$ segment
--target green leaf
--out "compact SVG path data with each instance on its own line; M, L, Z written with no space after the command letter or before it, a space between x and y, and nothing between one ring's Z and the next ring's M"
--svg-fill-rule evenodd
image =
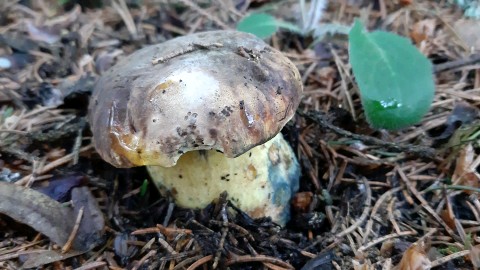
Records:
M428 111L433 100L435 88L433 77L432 63L412 45L409 39L391 33L380 31L369 33L365 30L362 24L357 20L349 34L349 48L350 60L354 74L360 90L361 98L367 120L373 128L400 129L418 123L424 115Z
M140 197L144 197L148 189L149 183L147 179L144 179L144 180L141 187L140 188Z
M274 34L277 30L279 26L276 19L272 16L268 14L264 13L254 13L245 17L239 22L237 26L237 30L253 34L262 39L269 37Z

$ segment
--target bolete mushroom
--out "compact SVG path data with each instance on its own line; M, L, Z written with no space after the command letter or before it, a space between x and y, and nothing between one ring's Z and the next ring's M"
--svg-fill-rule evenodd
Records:
M179 206L193 208L204 207L224 191L228 192L229 198L235 205L255 218L270 216L278 224L285 224L289 215L289 201L298 188L300 171L298 163L292 150L279 132L292 117L298 105L302 91L302 83L298 70L290 60L255 36L245 33L233 31L212 31L183 36L139 50L120 61L99 78L94 88L89 109L89 118L96 148L103 159L117 167L146 166L153 180L159 188L169 190Z

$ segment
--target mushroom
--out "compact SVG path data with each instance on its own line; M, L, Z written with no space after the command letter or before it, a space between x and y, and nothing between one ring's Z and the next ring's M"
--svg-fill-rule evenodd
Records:
M284 225L289 217L289 202L293 194L298 190L300 171L298 163L291 148L279 132L292 117L299 103L303 89L299 72L292 62L260 39L250 34L233 31L210 31L178 37L159 44L146 47L137 51L120 61L100 77L95 85L89 108L89 119L96 149L102 158L116 167L129 167L146 165L152 179L161 190L169 190L179 207L202 208L218 197L225 190L234 204L254 218L270 216L278 224Z

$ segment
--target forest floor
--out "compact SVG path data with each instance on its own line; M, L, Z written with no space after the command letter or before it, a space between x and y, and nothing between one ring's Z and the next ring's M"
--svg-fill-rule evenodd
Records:
M409 0L331 1L320 20L335 29L320 39L280 30L265 41L284 53L299 69L304 85L304 94L295 118L282 131L296 152L302 169L300 189L292 201L292 219L283 229L267 219L251 220L222 197L201 211L178 208L169 197L160 194L150 182L145 168L117 169L102 160L93 147L87 117L88 101L96 79L120 59L147 45L160 43L175 37L208 30L234 29L239 21L252 12L261 10L285 21L297 23L300 16L298 1L241 0L211 1L133 1L117 0L63 1L59 0L25 1L0 2L0 269L75 269L431 269L470 269L480 266L480 174L479 118L480 100L480 20L466 19L461 8L446 1ZM356 83L349 64L347 35L338 30L350 26L356 17L362 18L370 31L383 30L407 37L434 65L436 93L430 110L417 125L397 131L376 130L369 127L364 115Z

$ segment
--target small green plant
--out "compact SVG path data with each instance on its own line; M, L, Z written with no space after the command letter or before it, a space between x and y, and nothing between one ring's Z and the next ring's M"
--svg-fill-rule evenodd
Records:
M367 120L373 128L394 129L400 129L418 123L429 109L434 97L434 85L432 65L428 59L406 38L391 33L380 31L369 33L365 30L362 24L357 20L351 30L349 36L349 47L350 61L354 75L359 87L362 103Z
M299 33L302 30L294 25L287 22L281 21L270 15L266 13L252 13L239 22L237 26L237 30L253 34L262 39L267 38L274 34L279 28L283 28L288 29L291 31Z
M144 197L148 189L149 183L147 179L144 179L144 180L141 187L140 188L140 197Z
M237 30L245 32L251 33L261 38L266 38L271 36L280 28L285 29L303 36L312 35L317 39L317 35L322 36L331 31L335 31L340 28L330 24L326 25L319 23L328 1L326 0L313 0L309 3L305 0L299 0L299 4L301 16L301 20L294 23L280 20L266 13L253 13L247 16L238 23ZM343 32L348 32L348 30Z

